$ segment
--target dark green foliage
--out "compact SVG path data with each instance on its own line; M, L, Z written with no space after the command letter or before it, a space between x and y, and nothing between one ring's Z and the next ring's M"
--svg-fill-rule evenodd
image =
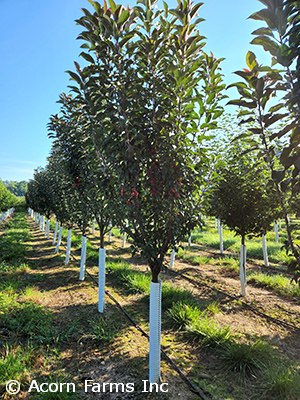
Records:
M248 235L260 235L271 229L271 224L280 216L280 209L272 182L265 171L265 165L262 163L257 163L257 160L253 160L247 155L241 153L241 149L233 146L231 149L227 149L226 160L220 164L216 171L218 175L212 185L208 193L208 213L217 217L238 235L244 238Z
M81 55L84 60L84 68L75 62L76 71L68 71L73 84L70 88L73 96L63 95L59 98L62 104L61 117L53 116L50 125L52 136L56 138L54 149L65 161L66 170L73 179L78 191L84 196L96 217L102 238L111 219L124 229L133 240L133 250L140 249L152 270L152 280L157 281L165 255L169 249L186 236L196 224L199 204L198 192L206 169L206 154L200 145L206 138L206 130L217 127L216 120L223 112L218 102L223 96L221 92L224 88L219 68L221 60L203 52L204 40L198 29L198 23L202 21L197 14L201 5L186 1L179 2L175 9L171 10L167 7L156 9L155 2L142 1L130 8L119 5L92 2L93 13L83 10L84 15L76 22L85 28L79 37L83 42Z

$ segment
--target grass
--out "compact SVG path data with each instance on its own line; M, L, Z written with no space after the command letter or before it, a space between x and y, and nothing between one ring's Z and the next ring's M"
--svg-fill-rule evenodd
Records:
M98 316L88 321L88 327L89 333L83 335L80 339L87 339L95 341L99 343L107 343L113 340L116 336L118 332L116 325L105 316Z
M176 287L169 283L164 283L162 286L162 308L166 310L167 309L171 308L175 303L181 302L190 305L195 305L197 304L195 299L191 291L185 289L179 288Z
M228 269L230 269L238 271L239 267L239 261L236 259L230 256L214 257L203 256L195 254L186 250L179 249L178 256L180 258L183 260L195 265L210 265L219 266Z
M199 340L204 346L211 347L218 347L223 346L232 340L232 334L229 326L221 327L212 317L204 316L197 321L193 321L187 325L186 325L185 329L191 339L195 340Z
M223 327L216 322L213 317L220 309L218 303L212 303L205 308L202 303L195 299L192 292L184 288L176 287L172 283L164 282L162 287L163 293L163 306L175 329L181 329L184 337L209 347L216 348L213 352L218 358L218 364L223 366L220 374L224 380L224 371L231 372L235 381L243 380L243 376L250 377L263 376L267 369L262 365L265 361L264 350L259 350L260 345L255 343L246 344L236 342L238 338L234 337L228 326ZM150 275L142 272L131 269L130 264L122 260L107 258L107 270L112 284L117 284L126 289L125 294L132 293L149 295ZM83 339L86 338L90 343L95 342L97 346L109 344L121 330L113 326L110 319L99 316L87 321L84 327L75 321L70 330L72 338L77 340L84 333ZM207 258L199 257L196 261L213 263L217 266L235 269L239 262L232 257ZM21 290L21 300L32 300L37 294L34 287ZM267 381L262 383L266 393L273 393L279 390L280 384L276 385L271 382ZM37 397L42 398L69 399L60 393L58 397ZM91 257L97 255L97 251L91 246ZM198 257L191 252L184 252L187 257ZM232 394L226 393L226 398L239 398ZM288 393L288 388L283 393ZM52 380L57 381L57 377ZM281 382L278 377L277 382Z
M249 273L248 281L257 285L263 287L274 290L278 294L290 297L300 297L300 287L296 283L292 283L290 279L284 276L279 274L273 275L269 275L262 273Z
M32 302L26 302L20 303L15 301L15 296L9 304L6 300L5 306L6 310L2 312L2 304L0 310L0 331L5 332L11 336L21 336L25 339L40 343L49 343L53 341L55 336L52 314L43 307Z
M252 344L240 343L232 342L223 347L219 353L220 360L222 361L222 366L225 371L232 371L238 374L241 380L244 381L248 378L257 378L259 373L266 370L269 365L272 364L274 357L274 352L271 346L266 343L261 341L258 341Z
M30 367L33 350L33 348L29 347L23 349L19 347L12 348L6 345L0 359L0 385L4 385L6 381L13 379L18 380L22 380L26 374L27 368Z
M184 328L191 323L200 319L203 314L202 313L198 307L180 302L176 302L178 303L174 303L172 307L168 310L168 315L170 318L172 322L172 326L177 329L182 329Z
M10 262L9 263L5 261L0 261L0 273L3 272L13 272L26 273L28 272L30 268L29 267L26 263L18 261L14 263Z
M299 400L300 394L300 381L299 370L298 372L291 366L286 366L281 364L277 364L266 370L266 372L263 377L261 385L262 388L260 396L265 396L273 400Z
M123 271L123 279L125 286L130 292L135 293L142 293L146 294L150 293L150 289L151 275L148 273L136 272L131 271L130 273L124 273Z
M280 230L280 239L281 243L275 243L275 235L273 231L267 232L267 237L268 253L270 262L285 264L286 265L289 259L282 247L283 240L285 239L285 233L283 229ZM211 222L212 221L208 221L208 225L202 231L198 230L195 230L192 235L192 242L218 250L219 248L219 235L217 230ZM234 233L224 227L223 229L224 245L224 249L238 254L240 247L240 238L235 236ZM259 237L247 240L247 257L259 260L263 260L263 256L261 238Z
M184 329L187 325L195 323L195 325L200 318L205 318L210 317L220 312L219 304L215 302L210 303L206 308L200 310L200 306L192 303L188 304L181 301L173 303L172 307L167 311L168 315L172 322L173 327L177 329Z

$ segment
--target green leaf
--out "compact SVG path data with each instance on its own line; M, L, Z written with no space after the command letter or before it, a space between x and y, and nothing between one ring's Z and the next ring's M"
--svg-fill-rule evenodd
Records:
M279 48L279 45L274 41L269 38L270 37L264 36L259 36L255 38L249 43L256 45L261 45L264 49L264 50L269 52L271 55L276 56L277 56Z
M257 107L257 103L255 101L249 102L241 100L232 100L228 102L227 105L235 105L248 108L253 109Z
M111 9L114 14L117 8L117 6L115 2L113 1L115 0L109 0L109 4Z
M89 54L85 52L81 52L80 55L83 58L87 61L93 64L94 64L94 60L92 56Z
M71 77L74 80L79 84L83 83L82 82L81 79L79 75L71 71L67 70L66 73L68 73Z
M203 6L204 3L199 3L195 5L192 9L190 13L191 18L195 17L194 16L197 12L201 6Z
M270 106L269 112L272 113L279 111L279 110L285 106L283 103L280 103L276 105L271 107Z
M267 24L269 28L273 30L277 28L278 24L278 21L275 14L269 10L267 9L263 9L250 15L249 19L260 20L265 21Z
M271 29L267 28L259 28L252 32L253 35L265 35L274 37L274 35Z
M118 19L118 24L120 25L127 21L130 15L129 11L126 9L124 9L120 15Z
M248 50L246 57L246 63L249 68L252 71L255 67L259 66L258 65L257 61L256 56L253 52L249 51Z
M263 121L265 125L265 127L269 127L270 126L276 122L284 118L290 114L284 113L286 114L283 114L267 115L263 117Z

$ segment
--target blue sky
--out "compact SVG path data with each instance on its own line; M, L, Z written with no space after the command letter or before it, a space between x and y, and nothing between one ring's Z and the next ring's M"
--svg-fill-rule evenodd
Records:
M47 1L33 0L0 0L1 11L0 16L0 50L2 61L0 65L0 144L0 179L16 180L30 179L36 167L45 165L52 141L47 138L47 125L50 115L56 113L59 108L56 102L60 93L67 90L68 76L64 71L73 68L73 61L78 59L80 42L75 39L81 30L73 21L80 17L82 7L91 8L87 0L51 0ZM235 80L232 72L245 66L245 54L250 49L251 33L260 24L247 18L250 14L262 8L262 4L257 0L206 0L199 14L207 20L202 25L202 34L207 37L207 50L211 50L216 56L227 58L223 63L223 71L227 84ZM262 62L267 57L258 47L251 48L258 54ZM170 6L174 5L175 1L167 1ZM125 5L131 2L118 0Z

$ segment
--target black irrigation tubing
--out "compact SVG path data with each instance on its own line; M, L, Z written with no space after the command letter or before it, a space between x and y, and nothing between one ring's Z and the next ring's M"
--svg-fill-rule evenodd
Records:
M184 373L177 365L167 354L164 349L161 349L161 352L169 364L180 376L188 385L192 391L196 394L203 400L209 400L205 393L201 388L196 387ZM125 309L111 294L108 290L105 290L105 294L115 303L118 308L126 317L137 330L145 337L149 340L149 336L135 321L128 313ZM94 276L89 273L86 268L86 273L98 287L98 283Z
M238 296L234 296L223 290L215 287L206 282L200 282L189 277L184 274L177 271L172 270L166 267L165 268L172 274L177 275L181 277L192 284L197 287L204 286L226 296L227 297L233 300L238 300L243 306L243 307L247 308L256 314L276 324L292 330L300 332L300 328L293 324L279 319L271 316L267 314L255 307L249 304L244 301Z
M198 287L200 286L204 286L226 296L227 297L233 300L238 300L242 304L244 308L247 308L255 314L263 318L276 324L295 331L300 331L299 327L293 324L269 315L265 313L257 308L244 301L238 296L234 296L223 290L215 287L206 282L200 282L193 279L177 271L172 270L167 267L165 267L169 272L177 275L188 281L194 285ZM86 237L91 239L88 236ZM210 252L214 254L216 253Z
M191 391L197 395L203 400L209 400L209 398L204 391L204 390L194 385L192 382L184 373L172 359L167 354L164 349L161 349L161 353L165 358L168 363L179 375L186 383L189 387ZM105 290L105 294L114 302L117 307L126 317L135 328L145 337L149 340L149 336L135 321L128 313L125 309L114 297L108 290ZM90 277L93 282L98 288L98 283L94 276L90 274L86 267L85 270L86 274ZM73 260L77 262L78 261L75 256L71 253L70 255ZM63 242L62 244L66 249L67 247Z

